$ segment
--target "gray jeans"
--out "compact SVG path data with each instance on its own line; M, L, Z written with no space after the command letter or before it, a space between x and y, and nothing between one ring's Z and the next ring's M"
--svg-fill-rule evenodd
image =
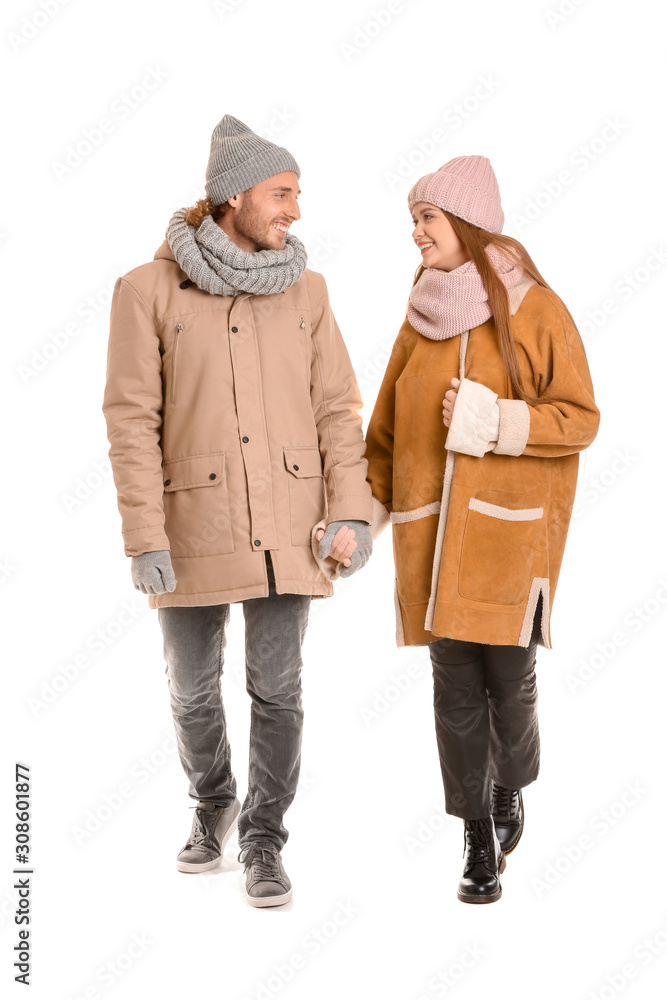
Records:
M242 601L245 623L246 688L251 697L248 791L238 820L238 838L241 849L252 843L281 850L289 835L282 818L296 795L300 767L303 714L301 695L301 650L307 627L311 595L277 594L270 553L265 552L270 594L266 597ZM230 618L230 604L205 606L158 608L171 707L181 763L188 778L190 798L226 805L236 798L236 781L231 768L231 756L220 684L226 641L225 630Z

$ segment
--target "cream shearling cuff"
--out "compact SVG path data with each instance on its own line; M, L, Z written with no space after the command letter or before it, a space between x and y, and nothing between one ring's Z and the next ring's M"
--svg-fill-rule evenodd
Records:
M500 419L498 434L498 442L492 450L497 454L517 456L522 454L527 444L530 430L530 410L528 404L522 399L498 399L497 404L499 409Z
M494 450L494 446L499 439L500 412L497 403L498 396L492 390L480 383L464 378L459 385L450 424L444 445L447 450L463 453L481 458L488 450Z

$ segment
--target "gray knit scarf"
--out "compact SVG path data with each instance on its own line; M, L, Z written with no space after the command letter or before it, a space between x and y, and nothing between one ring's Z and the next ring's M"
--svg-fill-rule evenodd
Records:
M281 250L268 249L249 253L236 246L225 232L213 219L211 215L206 215L198 227L187 224L183 219L187 208L180 208L173 214L166 231L166 238L176 259L189 278L202 290L219 295L235 295L245 292L265 295L278 293L289 287L298 280L306 267L307 255L304 244L289 232L285 235L285 247Z

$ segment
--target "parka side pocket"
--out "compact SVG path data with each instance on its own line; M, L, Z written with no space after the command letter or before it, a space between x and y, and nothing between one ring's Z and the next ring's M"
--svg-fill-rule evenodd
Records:
M225 452L216 452L189 456L163 461L165 529L170 545L170 552L173 557L185 557L208 556L234 552L234 546L227 484Z
M543 506L524 507L518 505L525 502L525 494L505 494L509 502L516 502L516 507L503 506L474 497L470 498L462 539L459 563L458 588L460 596L469 600L508 605L519 605L526 599L530 584L538 534L544 514Z
M294 546L311 546L312 527L327 514L327 506L321 454L317 446L304 446L302 447L284 447L284 463L288 473L288 483L291 541Z

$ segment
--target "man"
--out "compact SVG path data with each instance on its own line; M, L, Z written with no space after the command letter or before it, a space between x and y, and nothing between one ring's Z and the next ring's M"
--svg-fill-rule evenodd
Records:
M158 611L170 698L180 757L196 805L190 837L176 859L179 871L200 872L215 867L237 823L248 901L257 907L287 903L293 892L280 853L289 835L282 820L297 791L302 730L301 653L311 599L333 595L333 580L361 569L371 555L373 506L359 412L362 402L350 359L331 309L324 277L306 268L306 248L288 229L299 217L299 166L288 151L256 135L236 118L226 114L213 131L206 177L206 199L174 213L154 259L117 279L111 309L106 384L103 404L126 555L131 556L132 582ZM252 700L248 792L242 807L237 797L219 685L231 603L243 602L247 688Z

